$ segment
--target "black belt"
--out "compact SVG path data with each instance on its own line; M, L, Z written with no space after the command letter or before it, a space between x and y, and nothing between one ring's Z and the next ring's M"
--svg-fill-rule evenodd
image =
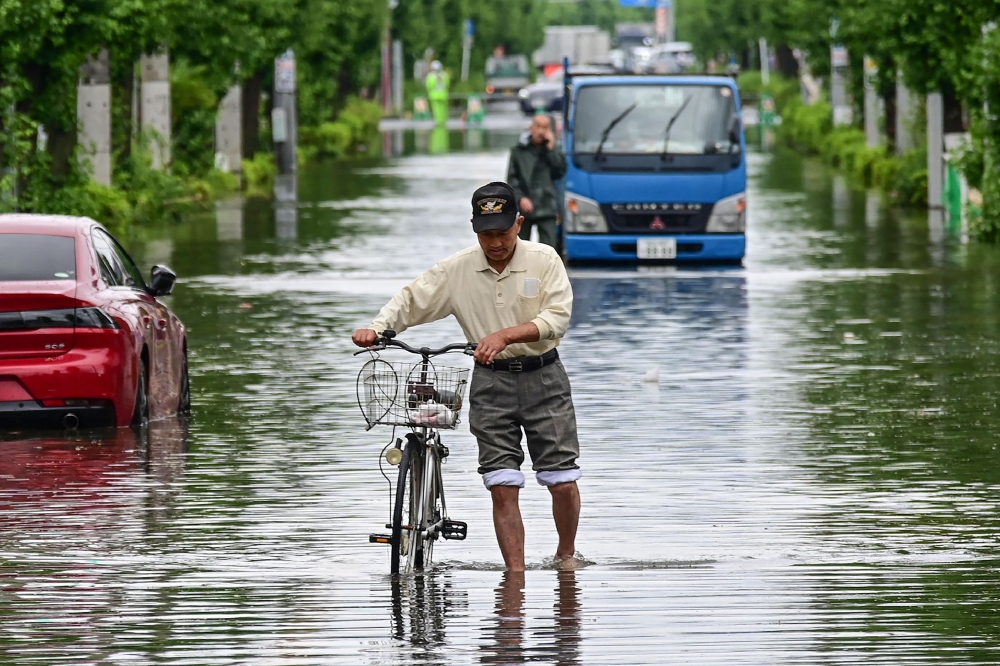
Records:
M477 367L478 366L496 371L519 372L531 372L552 364L559 359L558 349L553 349L540 356L525 356L506 359L496 359L491 365L487 365L476 362Z

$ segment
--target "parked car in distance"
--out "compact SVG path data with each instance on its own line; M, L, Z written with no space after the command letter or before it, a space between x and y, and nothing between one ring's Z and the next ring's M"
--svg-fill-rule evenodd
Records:
M563 90L564 72L562 68L556 68L549 75L539 78L536 82L521 89L518 94L522 112L527 115L533 115L538 112L550 112L562 110L563 102Z
M562 111L564 102L564 82L565 72L562 66L549 68L546 74L534 83L521 89L518 94L522 112L527 115L533 115L539 112L551 112ZM609 75L618 73L615 67L610 64L586 64L570 66L570 76L597 75Z
M142 425L150 419L191 409L185 325L159 299L170 294L177 276L165 266L153 266L148 285L130 256L103 226L88 218L42 215L0 214L0 427Z
M523 55L495 55L487 58L485 69L486 73L486 93L498 97L507 97L511 98L523 87L530 83L530 70L527 57Z

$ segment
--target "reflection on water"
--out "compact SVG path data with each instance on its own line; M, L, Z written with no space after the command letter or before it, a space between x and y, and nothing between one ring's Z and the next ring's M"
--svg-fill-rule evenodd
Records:
M60 436L9 435L0 445L0 662L14 664L396 664L551 663L555 664L1000 663L997 586L1000 491L995 430L1000 364L1000 251L962 243L953 231L834 178L822 164L792 155L751 155L749 253L744 269L572 270L576 304L560 351L574 387L582 446L580 551L592 565L572 573L545 569L555 543L548 492L530 483L521 494L529 572L504 575L492 530L490 501L476 472L476 444L465 423L444 438L451 451L444 473L450 514L470 524L468 540L440 544L433 573L391 581L386 549L366 541L388 521L389 487L377 468L389 431L364 431L353 392L358 367L346 340L393 292L437 259L473 243L467 212L469 191L504 174L507 148L516 136L472 131L386 136L393 159L316 164L300 174L293 226L266 201L225 204L136 242L132 249L141 264L168 263L182 276L171 304L189 327L195 412L192 422L155 421L145 439L128 430ZM458 325L447 320L404 336L418 346L459 339Z
M488 623L481 649L480 664L500 664L549 663L565 666L582 663L580 651L582 614L580 600L580 589L577 583L575 571L558 571L556 575L556 586L553 593L554 603L550 623L528 627L525 611L526 584L524 572L505 572L496 591L495 616L491 627Z

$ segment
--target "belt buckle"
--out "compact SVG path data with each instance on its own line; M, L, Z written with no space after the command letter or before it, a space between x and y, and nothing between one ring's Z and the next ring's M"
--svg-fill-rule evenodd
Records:
M523 372L523 365L521 361L517 359L512 359L508 364L508 371L513 372Z

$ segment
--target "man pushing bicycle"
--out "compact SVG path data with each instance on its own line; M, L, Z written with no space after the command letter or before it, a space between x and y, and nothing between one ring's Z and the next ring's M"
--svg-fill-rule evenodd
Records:
M480 242L438 263L396 294L368 328L355 330L352 341L361 348L374 346L383 330L403 330L454 315L470 343L477 343L473 376L470 388L470 427L479 444L479 472L492 495L494 524L500 548L508 570L524 571L524 530L518 503L519 489L524 487L522 436L523 429L537 482L550 490L559 543L554 558L563 566L575 566L575 542L580 510L577 427L569 382L556 349L569 324L573 298L571 286L560 258L553 248L517 238L524 219L517 211L515 191L506 183L494 182L476 190L472 199L472 227Z

